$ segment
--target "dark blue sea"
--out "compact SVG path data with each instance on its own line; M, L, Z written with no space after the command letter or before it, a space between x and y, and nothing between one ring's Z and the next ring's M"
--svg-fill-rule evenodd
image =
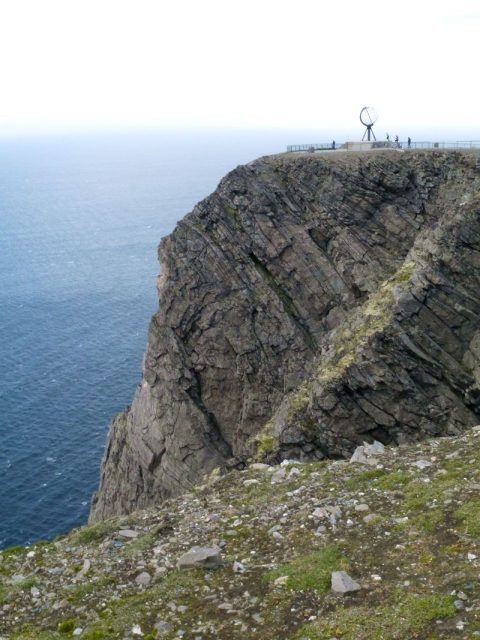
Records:
M223 175L237 165L266 154L283 151L288 144L313 140L319 136L272 132L158 133L107 134L0 139L0 548L51 538L87 521L91 496L98 484L99 469L111 416L130 403L141 376L141 365L150 317L156 308L157 244L194 205L213 190Z

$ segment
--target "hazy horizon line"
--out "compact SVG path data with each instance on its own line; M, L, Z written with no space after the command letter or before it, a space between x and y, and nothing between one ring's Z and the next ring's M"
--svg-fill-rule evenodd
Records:
M99 126L85 128L45 129L30 129L11 131L0 131L0 140L31 139L74 137L135 135L157 135L200 134L245 133L269 135L296 134L316 135L319 139L310 142L328 141L333 137L338 143L350 141L360 140L363 134L361 127L356 128L350 127L331 129L309 126L262 127L258 126L224 126L179 125L175 126L148 126L128 127L109 127ZM429 128L418 126L406 127L402 125L401 130L408 130L408 134L398 134L400 139L405 139L409 136L418 140L429 140L429 136L433 136L440 141L439 135L445 135L449 140L456 135L458 141L469 141L480 140L480 131L450 126L443 128L435 127ZM386 139L387 132L379 134L380 127L376 127L375 131L377 140L382 140ZM397 134L393 128L390 132L390 139L394 139Z

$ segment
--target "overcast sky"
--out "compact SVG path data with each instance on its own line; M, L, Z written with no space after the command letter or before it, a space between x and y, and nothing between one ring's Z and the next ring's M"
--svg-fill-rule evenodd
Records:
M0 0L0 134L34 131L171 127L313 128L346 130L358 128L358 113L364 104L376 107L380 131L398 132L401 136L427 129L463 130L480 137L480 85L479 80L480 0L239 0Z

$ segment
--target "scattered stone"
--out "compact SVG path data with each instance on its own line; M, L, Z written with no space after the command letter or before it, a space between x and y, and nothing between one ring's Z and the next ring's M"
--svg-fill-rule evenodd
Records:
M219 548L194 546L186 553L179 558L177 562L177 567L182 569L191 567L214 568L220 565L221 561L220 557L221 551Z
M80 636L82 634L83 630L83 628L81 627L77 627L73 630L72 635L73 636Z
M284 575L279 577L274 580L274 584L277 586L283 586L287 584L289 577L288 575Z
M357 463L369 465L378 465L378 457L383 455L385 451L384 445L377 441L372 444L364 442L363 445L356 448L350 460L351 463Z
M146 586L150 584L151 580L151 575L147 572L143 572L136 576L135 581L138 584L142 586Z
M279 524L272 526L268 531L269 534L273 535L273 533L278 532L281 530L281 525L277 525Z
M79 579L85 577L89 571L91 567L91 562L89 559L85 559L83 563L82 569L78 572L76 578Z
M140 532L130 529L119 530L118 535L119 535L126 538L131 538L133 539L138 537L139 533Z
M154 624L154 629L161 635L167 634L171 631L172 627L170 623L166 621L162 620L158 621Z
M40 591L37 587L33 586L32 588L31 586L30 592L33 598L38 598L40 595Z
M420 459L411 463L411 465L416 467L422 470L424 469L432 466L432 462L429 461L424 459Z
M363 517L362 520L367 524L375 522L380 520L382 518L378 514L372 513Z
M335 505L331 506L327 506L326 509L329 513L331 515L337 518L341 517L342 513L341 509L338 505Z
M283 482L286 478L287 474L286 475L286 471L284 468L280 468L272 474L271 479L271 484L279 483Z
M249 469L256 471L266 471L272 469L271 465L270 465L263 463L258 463L258 462L250 465Z
M331 579L331 587L334 592L343 594L356 591L361 589L361 585L355 581L344 571L338 571L332 572Z
M238 561L234 561L233 565L233 569L234 573L244 573L246 570L245 565L242 563Z
M133 626L131 632L133 635L142 636L144 635L139 624Z
M301 475L301 471L296 467L293 467L290 471L287 476L287 480L292 480Z
M260 484L259 480L255 479L248 479L243 482L243 485L247 487L249 486L256 485Z
M369 511L369 507L367 504L363 503L355 505L355 511L360 512L362 512Z

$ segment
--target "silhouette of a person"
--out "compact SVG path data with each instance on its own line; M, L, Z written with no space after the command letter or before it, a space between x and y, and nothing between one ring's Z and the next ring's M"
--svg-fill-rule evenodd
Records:
M408 144L408 148L411 148L411 139L412 138L408 137L407 144Z

